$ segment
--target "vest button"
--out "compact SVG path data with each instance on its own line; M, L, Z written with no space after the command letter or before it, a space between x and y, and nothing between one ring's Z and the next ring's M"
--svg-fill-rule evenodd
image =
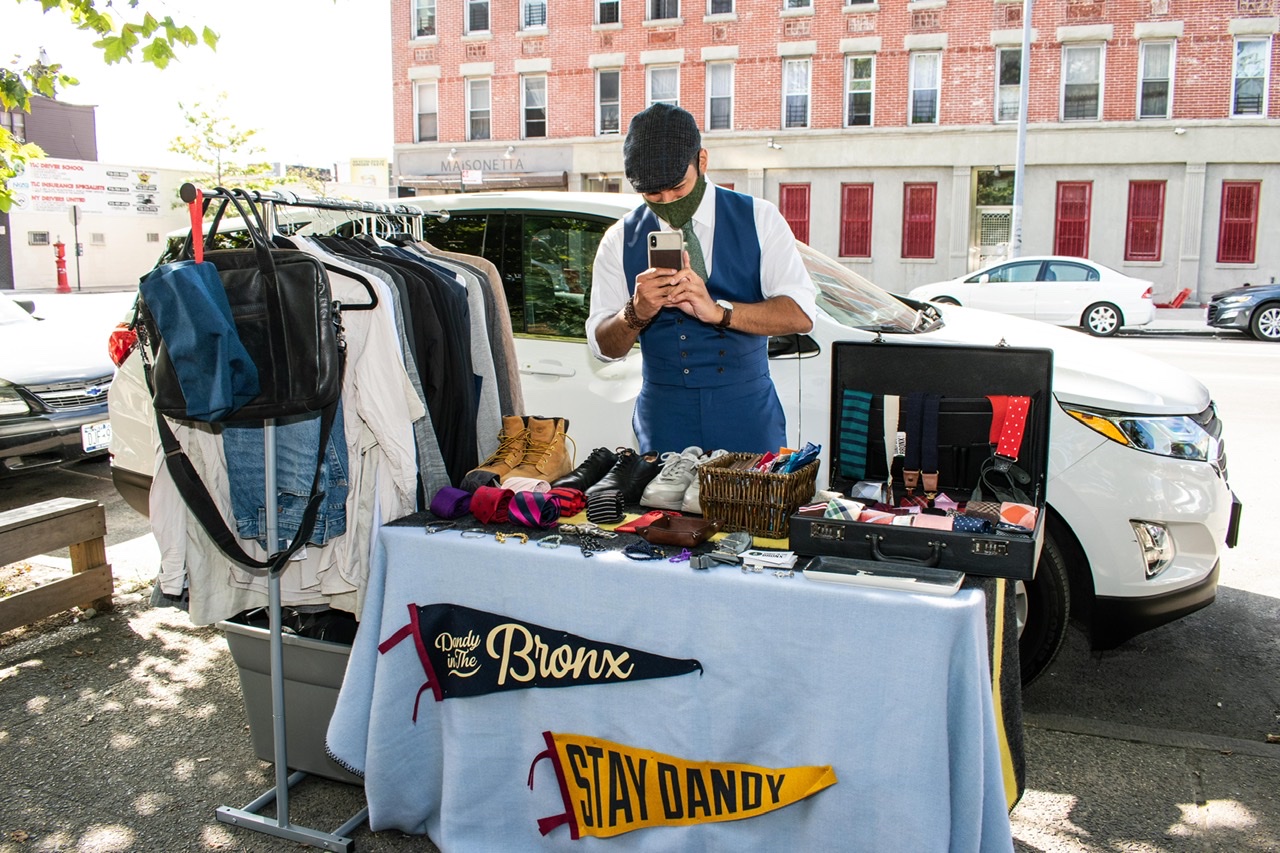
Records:
M688 369L684 369L683 372L686 375L690 373L690 370Z
M687 358L687 352L681 352L681 358Z
M717 367L717 372L722 374L724 372L724 368L723 367L719 367L718 369Z
M687 336L685 335L681 335L680 338L682 341L687 339Z
M726 351L724 350L720 350L719 352L719 356L723 358L726 354Z

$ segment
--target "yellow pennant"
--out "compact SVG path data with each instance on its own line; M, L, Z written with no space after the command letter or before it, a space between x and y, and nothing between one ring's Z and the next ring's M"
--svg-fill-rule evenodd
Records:
M551 759L567 812L538 820L543 835L566 823L574 840L586 836L609 837L652 826L677 826L746 819L788 806L838 782L831 766L805 766L774 769L743 764L693 761L588 736L543 732L547 747L531 764L528 784L532 790L534 769L541 758Z

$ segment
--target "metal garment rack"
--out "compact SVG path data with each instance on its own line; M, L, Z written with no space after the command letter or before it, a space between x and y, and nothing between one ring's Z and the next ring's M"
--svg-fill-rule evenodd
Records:
M303 771L288 772L282 640L281 585L279 573L268 573L270 649L269 654L272 706L275 786L242 808L219 806L215 812L218 821L324 850L350 853L355 843L348 835L368 819L368 807L363 808L331 833L293 824L289 816L289 789L310 775ZM301 198L290 192L245 191L240 197L260 205L268 238L276 231L276 206L281 205L358 212L384 217L402 217L420 226L423 216L448 217L404 204L385 204L326 198ZM269 545L277 542L276 448L274 419L264 422L264 451L266 538ZM191 205L197 198L197 187L185 182L179 191L183 201ZM207 191L199 190L209 199L230 198L230 193L222 187ZM275 817L269 817L258 812L276 802Z

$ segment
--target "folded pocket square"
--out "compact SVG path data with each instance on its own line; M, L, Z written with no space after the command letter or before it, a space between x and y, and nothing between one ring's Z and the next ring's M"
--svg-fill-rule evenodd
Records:
M1005 502L1000 505L999 514L999 521L1028 529L1035 529L1038 512L1035 507L1025 504L1013 502Z
M863 504L849 500L837 498L828 502L824 515L825 518L830 518L850 520L857 520L865 508Z

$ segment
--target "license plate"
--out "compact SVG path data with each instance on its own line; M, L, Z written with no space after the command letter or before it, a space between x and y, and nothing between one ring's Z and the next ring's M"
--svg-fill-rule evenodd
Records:
M83 452L90 453L108 448L112 435L111 425L109 421L83 425L81 429L82 439Z

